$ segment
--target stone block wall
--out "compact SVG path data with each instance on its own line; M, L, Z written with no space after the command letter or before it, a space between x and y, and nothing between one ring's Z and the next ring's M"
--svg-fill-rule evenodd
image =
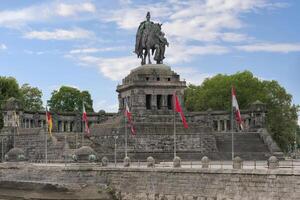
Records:
M128 153L131 158L137 160L144 160L150 155L154 157L159 160L172 160L173 156L174 142L174 138L172 133L166 134L155 133L151 134L137 134L136 136L132 136L128 130ZM187 134L178 133L176 139L177 137L177 153L183 153L193 155L198 155L197 158L201 158L201 155L206 154L210 152L217 152L216 143L214 136L210 134L205 133L201 133ZM111 135L104 136L95 136L92 141L93 142L92 147L98 154L101 157L106 156L112 159L114 155L114 137ZM124 157L125 141L123 133L122 135L118 135L118 139L116 140L117 146L117 159L123 159ZM190 158L186 155L181 158L186 160ZM196 159L195 157L191 159Z
M90 165L83 165L85 166L76 165L65 167L48 167L25 165L15 165L12 167L8 167L3 164L0 167L0 183L4 181L33 183L38 184L62 184L69 188L80 189L80 185L93 186L106 185L111 188L115 189L116 196L123 200L155 200L159 199L170 200L246 200L298 200L300 196L300 170L269 170L265 169L257 170L252 170L246 169L240 170L218 169L190 169L174 168L170 169L154 168L102 168Z

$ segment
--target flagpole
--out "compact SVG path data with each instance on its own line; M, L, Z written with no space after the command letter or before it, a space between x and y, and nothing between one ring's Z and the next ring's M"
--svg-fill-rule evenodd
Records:
M78 129L76 132L75 138L76 146L76 150L78 147Z
M84 140L84 132L85 126L84 128L85 124L82 122L84 121L81 122L82 128L82 139L81 137L82 141L81 144L82 142L81 146L83 146Z
M174 159L176 156L176 118L175 103L175 99L176 97L174 92L173 99L173 104L174 118L174 136L173 134L174 140Z
M83 146L84 142L84 134L85 124L83 120L83 114L81 118L82 132L82 140L81 144L82 142L81 146ZM84 102L82 102L82 108L84 109ZM84 111L84 110L82 110L82 114Z
M231 96L232 94L231 99L231 132L232 148L232 162L234 158L234 126L233 128L234 124L234 115L233 100L233 89L234 91L233 86L232 84L231 91L232 89L231 94L232 92Z
M14 120L13 131L13 146L15 149L15 134L16 120L16 113L14 110L14 115L13 116Z
M45 114L46 120L46 124L45 139L45 163L47 164L48 161L47 156L47 141L48 127L48 122L49 124L48 120L47 111L47 107L46 105L46 110Z
M13 127L13 146L15 149L15 127Z
M126 127L127 123L126 116L124 115L125 129L125 157L127 157L127 125Z
M234 114L233 111L233 107L231 107L231 129L232 143L232 161L234 158L234 130L233 125L234 127L234 123L233 119L234 121L233 114Z

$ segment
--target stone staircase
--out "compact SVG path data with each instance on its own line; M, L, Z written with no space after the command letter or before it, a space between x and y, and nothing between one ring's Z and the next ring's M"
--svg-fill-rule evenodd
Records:
M65 141L59 137L57 139L56 134L51 135L53 136L51 138L48 134L49 133L45 133L45 130L40 128L33 128L29 129L21 129L19 130L19 134L16 135L16 137L15 141L16 147L21 148L24 150L26 158L31 161L37 162L41 161L45 159L45 134L47 134L47 155L49 161L52 160L62 160L63 158L64 149L65 145Z
M238 156L245 160L264 160L268 159L271 155L271 153L268 148L268 146L264 143L259 134L259 133L247 133L242 132L244 133L234 133L234 150L235 156ZM231 133L215 133L216 137L216 142L219 153L220 152L216 159L222 160L226 160L231 159L232 145L232 137Z

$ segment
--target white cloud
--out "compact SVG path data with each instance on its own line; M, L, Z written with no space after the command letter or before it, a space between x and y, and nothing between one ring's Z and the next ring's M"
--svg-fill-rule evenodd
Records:
M88 13L88 14L92 13L93 14L96 10L95 6L91 3L75 3L69 4L54 2L55 3L41 4L37 6L32 6L21 9L15 10L5 10L0 12L0 26L3 26L13 28L17 28L21 26L25 25L30 22L41 22L60 17L71 17L78 16L80 13L81 15Z
M115 48L121 48L119 47L109 47L101 49L93 48L80 49L70 50L69 54L65 55L65 58L72 59L76 62L81 65L86 66L96 67L99 71L103 75L108 78L115 81L120 80L125 77L129 73L131 69L135 68L140 65L140 59L137 59L136 56L112 57L108 58L88 55L89 54L101 51L112 50ZM229 52L229 49L225 47L215 45L199 46L191 46L187 48L183 45L179 45L171 47L168 53L165 63L170 64L186 62L190 61L195 55L202 55L215 54L220 55ZM209 76L209 75L201 73L190 68L186 70L182 70L184 78L185 78L191 83L201 83L203 79Z
M241 20L240 15L244 13L259 9L268 8L282 7L281 4L270 3L266 0L208 0L204 1L194 0L190 0L185 2L172 0L170 0L163 3L155 3L144 5L132 5L111 11L104 11L102 15L102 20L109 22L115 22L120 28L129 30L136 29L140 21L145 19L145 15L147 11L150 11L155 20L158 19L164 23L163 28L168 34L169 37L177 37L183 40L213 41L217 41L219 40L232 42L241 41L248 39L247 35L231 32L223 33L224 30L228 31L229 30L234 31L245 26L245 22Z
M119 0L119 3L122 5L128 5L132 3L132 1L130 0Z
M140 21L145 20L146 11L151 11L152 21L158 21L163 23L162 30L167 33L166 36L170 42L170 48L166 49L167 59L164 61L172 64L180 62L187 62L200 55L214 54L218 55L230 52L230 49L219 44L222 42L237 43L248 42L256 39L242 32L242 28L248 25L242 19L241 15L245 13L252 12L263 9L276 8L282 8L284 4L273 3L268 0L190 0L186 1L172 0L162 2L143 5L131 4L114 10L104 11L101 14L101 19L105 22L113 22L117 24L118 28L132 31L136 31Z
M85 48L73 49L68 53L73 54L88 54L100 52L117 51L128 49L128 47L124 46L118 46L116 47L112 47L96 48Z
M213 76L213 74L203 73L198 70L194 68L188 67L175 67L174 70L176 73L180 74L182 80L185 80L187 83L188 84L200 85L206 78L209 78Z
M120 28L129 30L133 30L137 28L139 24L139 21L145 19L146 14L149 10L150 11L152 16L156 19L159 18L166 17L171 14L171 10L165 4L161 3L157 3L153 4L140 6L137 7L132 4L134 6L130 7L129 6L120 9L108 10L109 11L103 10L103 12L99 14L101 15L101 20L105 21L106 22L115 22L119 27Z
M105 110L107 112L117 112L119 107L118 103L116 102L112 104L110 103L112 102L108 102L105 100L101 100L98 102L94 103L94 110L97 112L101 110Z
M221 37L223 41L230 42L239 42L249 40L253 39L252 38L244 34L233 33L227 32L229 33L223 33Z
M61 3L56 6L56 13L59 15L64 17L69 16L73 16L79 14L77 13L87 12L94 13L96 10L96 6L91 3L73 4L67 4Z
M237 46L236 48L243 51L252 52L269 52L284 53L295 52L299 52L300 50L300 44L288 43L256 43L258 44L253 44Z
M139 66L139 60L134 57L136 56L129 56L113 58L105 58L90 56L79 56L77 58L81 64L85 65L94 66L98 68L99 72L108 78L115 81L120 80L126 76L130 71L132 69L138 66Z
M0 44L0 50L6 50L7 48L8 47L4 44Z
M219 55L227 53L230 51L227 47L225 47L217 45L212 45L198 46L192 45L178 44L174 44L171 48L167 49L166 54L166 62L172 64L178 63L181 62L187 62L191 60L196 56L207 55Z
M90 38L94 36L94 33L83 29L76 28L76 29L67 30L63 29L57 29L53 31L33 31L25 33L24 38L30 39L49 40L68 40L83 39Z

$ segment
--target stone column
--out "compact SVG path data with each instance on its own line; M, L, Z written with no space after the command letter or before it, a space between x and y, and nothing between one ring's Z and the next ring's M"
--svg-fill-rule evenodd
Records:
M220 132L221 128L221 124L220 120L216 121L218 122L217 125L217 131Z
M151 110L157 110L157 95L152 94L151 99Z
M66 122L62 121L61 120L61 125L62 129L61 127L61 132L65 132L64 127L65 127L64 124Z
M70 132L70 121L65 122L67 123L67 132Z
M162 108L160 109L164 110L168 110L167 105L167 95L162 95Z
M227 119L225 119L224 122L224 131L227 132Z

